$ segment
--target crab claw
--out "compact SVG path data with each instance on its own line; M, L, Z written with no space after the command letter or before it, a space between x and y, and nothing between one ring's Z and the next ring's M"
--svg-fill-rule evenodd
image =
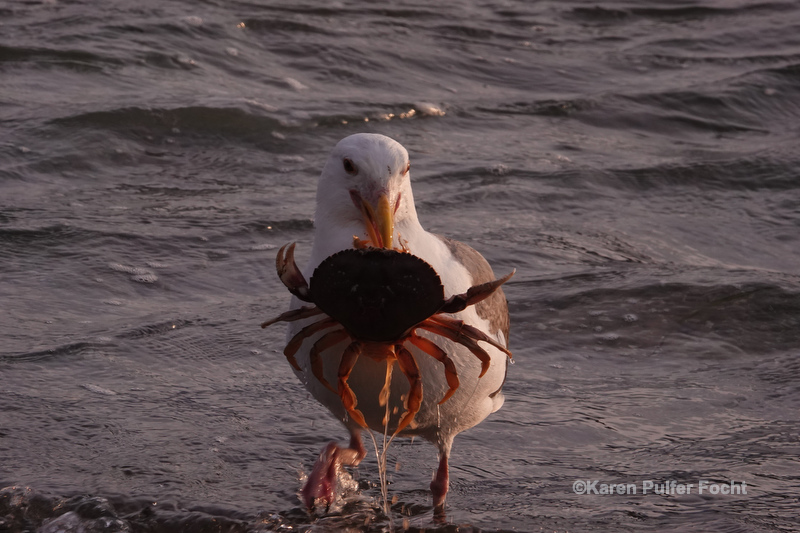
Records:
M470 287L467 292L453 296L447 300L439 310L440 313L454 313L462 311L467 307L475 304L490 296L502 285L510 279L515 273L516 268L507 275L501 278L488 282Z
M304 301L308 302L312 301L309 291L308 284L303 275L297 266L294 257L295 242L281 247L276 257L276 268L280 279L293 295Z

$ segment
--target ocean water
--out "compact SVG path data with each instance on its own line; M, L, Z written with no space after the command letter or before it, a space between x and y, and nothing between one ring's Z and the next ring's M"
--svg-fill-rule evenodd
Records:
M311 246L316 179L329 150L349 133L376 131L396 139L409 149L417 208L424 227L468 243L483 253L499 273L518 269L505 288L512 316L511 345L516 361L508 375L505 407L455 440L446 522L434 522L427 488L436 460L435 448L420 440L396 442L390 453L390 491L398 531L791 531L800 527L800 5L791 1L476 2L156 1L10 0L0 7L0 530L41 532L384 531L390 524L378 509L377 465L371 453L355 474L358 487L330 517L309 518L296 498L304 475L325 443L347 432L303 390L282 354L283 330L258 325L288 307L289 295L274 274L276 248L296 240L301 261ZM635 486L636 494L578 494L585 484ZM693 486L689 494L642 492L647 483ZM721 494L732 481L747 493Z

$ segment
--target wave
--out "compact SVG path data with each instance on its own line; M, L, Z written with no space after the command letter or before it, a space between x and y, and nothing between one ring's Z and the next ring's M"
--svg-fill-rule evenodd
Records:
M86 353L109 346L111 342L93 342L81 341L60 346L48 349L28 352L16 352L0 354L0 361L11 362L26 362L48 360L56 360L64 358L71 359Z
M166 136L179 134L186 135L209 135L251 139L263 139L268 132L281 128L280 120L272 117L253 113L237 107L222 107L189 106L173 108L150 108L132 107L83 113L51 120L51 124L64 127L90 128L110 130L126 134L141 134Z
M800 278L776 274L774 284L751 280L766 277L761 273L755 277L752 272L730 272L731 281L738 278L742 283L701 282L706 278L720 278L709 269L664 269L665 283L652 283L653 269L644 274L635 266L611 270L512 283L506 291L517 328L521 327L528 346L531 342L530 329L547 331L536 344L542 343L543 349L577 351L598 348L621 355L648 357L658 354L671 359L696 358L723 359L733 357L756 357L762 354L781 354L800 349L800 341L796 333L800 327Z
M101 70L109 66L121 66L123 62L115 58L84 50L12 46L0 44L0 65L6 63L11 65L23 62L28 62L43 66L51 67L55 65L82 72L89 70Z
M88 533L140 531L145 532L175 531L196 532L206 531L247 532L258 517L220 507L183 509L178 506L141 497L137 498L114 496L107 498L85 495L59 497L39 492L30 487L8 486L0 490L0 511L3 515L2 525L13 531L27 530L32 526L42 533L54 533L58 531L82 531Z
M607 8L598 6L570 8L566 12L568 16L574 20L589 22L616 22L643 19L679 24L700 19L714 19L786 12L790 12L795 9L786 3L772 2L763 2L750 5L741 5L729 7L691 5L681 6L666 6L615 8Z

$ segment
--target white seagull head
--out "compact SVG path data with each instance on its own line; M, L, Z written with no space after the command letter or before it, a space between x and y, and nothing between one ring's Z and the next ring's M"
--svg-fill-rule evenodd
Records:
M352 247L352 237L357 237L371 246L388 248L399 247L397 232L412 231L419 227L410 184L409 159L406 149L391 138L378 134L359 133L349 136L340 141L332 151L322 171L318 186L315 222L317 233L314 244L335 230L339 237L350 230L348 247Z

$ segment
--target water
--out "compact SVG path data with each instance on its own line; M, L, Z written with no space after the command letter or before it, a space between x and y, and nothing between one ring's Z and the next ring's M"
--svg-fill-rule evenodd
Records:
M800 9L795 2L448 2L433 8L426 3L294 2L90 2L49 0L0 4L0 463L0 525L14 531L209 531L386 529L372 453L356 474L360 487L337 515L311 522L297 500L301 476L327 441L347 434L298 384L282 354L282 328L259 329L260 322L285 310L289 297L273 272L277 246L297 240L299 251L310 249L315 181L329 149L347 134L363 131L387 134L408 147L420 220L429 229L471 243L502 273L518 268L505 288L512 314L511 346L515 354L503 409L455 440L447 524L434 524L427 490L436 450L422 441L396 440L389 455L390 491L398 529L566 531L784 531L798 528L800 424L800 157ZM696 484L690 495L577 495L572 489L577 480L643 485L644 481ZM698 481L747 483L747 495L697 495Z

